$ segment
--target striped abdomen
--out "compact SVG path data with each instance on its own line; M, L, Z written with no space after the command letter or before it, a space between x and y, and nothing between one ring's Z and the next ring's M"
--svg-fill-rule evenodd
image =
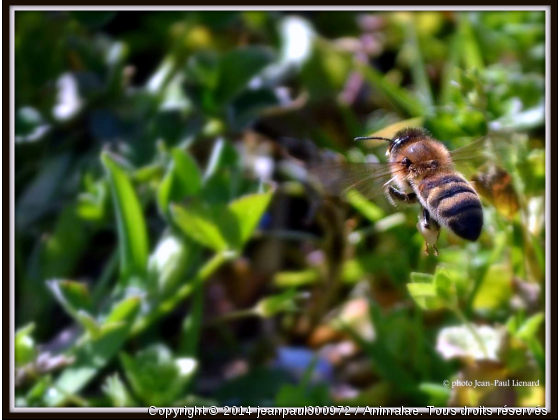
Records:
M434 175L423 179L418 185L418 192L423 199L431 216L441 224L447 227L460 237L472 241L476 241L479 237L482 229L483 219L483 215L481 203L477 194L471 185L460 175L453 173L443 173Z

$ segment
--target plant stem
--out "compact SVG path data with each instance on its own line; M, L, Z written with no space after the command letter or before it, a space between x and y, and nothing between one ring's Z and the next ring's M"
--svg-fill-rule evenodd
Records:
M257 312L256 312L254 308L250 308L227 313L223 315L213 319L208 322L206 326L213 326L217 324L233 320L251 317L259 316Z
M164 301L153 311L144 317L138 320L133 327L130 335L135 336L142 332L155 321L172 311L180 302L191 294L197 287L203 283L225 262L233 258L235 254L230 252L222 252L216 254L201 268L193 279L179 289L175 294Z

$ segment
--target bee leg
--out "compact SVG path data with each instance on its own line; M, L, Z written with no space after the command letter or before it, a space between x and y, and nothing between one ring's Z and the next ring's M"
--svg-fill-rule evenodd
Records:
M431 224L432 219L429 212L426 208L422 207L422 211L423 225L424 228L429 229Z
M388 192L391 198L395 200L403 202L412 204L417 202L417 197L415 193L414 192L410 193L405 193L399 190L393 186L389 186L388 188Z
M436 245L440 232L440 227L439 223L431 217L429 212L426 208L422 208L423 211L421 217L421 221L417 224L417 228L425 239L425 254L429 256L429 247L431 246L434 250L434 255L438 257L438 251L435 245Z

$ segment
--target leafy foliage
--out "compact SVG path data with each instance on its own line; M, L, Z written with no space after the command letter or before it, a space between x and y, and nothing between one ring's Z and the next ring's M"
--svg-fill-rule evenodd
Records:
M473 405L543 405L545 369L544 299L545 285L545 12L318 12L297 14L280 12L63 12L17 11L15 21L16 336L16 402L18 406L271 405ZM352 143L352 137L374 134L387 137L406 126L424 126L453 150L485 135L497 145L494 166L477 167L472 175L484 201L484 229L478 242L466 244L445 231L439 241L440 257L425 256L414 210L388 207L382 193L374 202L353 191L341 201L323 197L306 175L308 166L339 152L353 162L382 161L385 150L373 142ZM442 381L481 377L541 381L538 387L516 387L511 395L478 388L453 393Z

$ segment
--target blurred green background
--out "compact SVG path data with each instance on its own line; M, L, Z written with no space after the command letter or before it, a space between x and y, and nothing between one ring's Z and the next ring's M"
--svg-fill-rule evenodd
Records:
M45 12L15 12L15 111L16 406L159 406L212 405L529 406L544 405L545 369L544 313L545 269L545 12L193 12ZM305 162L325 153L343 153L350 161L384 160L384 147L352 141L353 137L375 133L391 136L398 126L422 125L453 149L488 134L501 145L493 166L472 175L483 188L485 225L480 240L470 244L442 232L439 257L423 255L423 238L416 230L418 208L391 208L356 194L344 201L325 197L308 180ZM481 381L539 381L537 386L445 387L444 380Z

